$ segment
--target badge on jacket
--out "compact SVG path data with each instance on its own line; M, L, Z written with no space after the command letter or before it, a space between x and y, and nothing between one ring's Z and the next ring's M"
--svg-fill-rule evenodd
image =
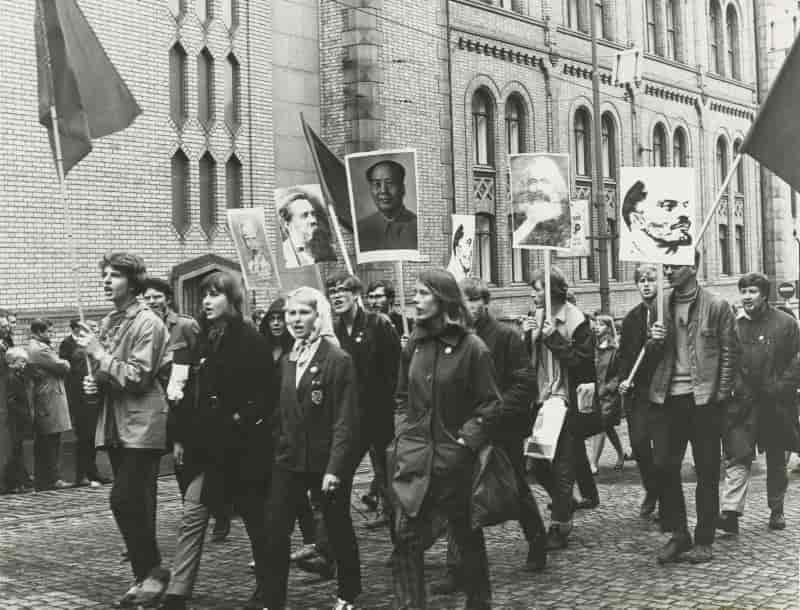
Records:
M323 400L323 391L320 389L315 389L311 391L311 400L313 405L317 406L321 405Z

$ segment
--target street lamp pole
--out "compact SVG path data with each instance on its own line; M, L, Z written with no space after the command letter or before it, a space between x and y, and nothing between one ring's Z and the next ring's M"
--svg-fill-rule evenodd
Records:
M594 153L592 157L592 194L598 218L596 230L596 236L598 245L597 250L599 258L599 284L601 312L610 313L609 273L607 251L608 247L607 222L607 214L603 189L602 126L602 116L600 102L600 78L598 62L596 20L596 11L598 0L592 0L590 4L592 10L589 16L592 60L593 130Z

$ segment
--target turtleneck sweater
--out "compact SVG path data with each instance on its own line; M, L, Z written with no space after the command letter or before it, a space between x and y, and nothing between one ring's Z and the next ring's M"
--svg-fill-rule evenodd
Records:
M676 339L675 344L675 356L669 392L669 396L679 396L693 393L693 388L691 370L691 363L689 355L689 311L691 306L697 298L699 288L696 284L694 289L687 293L681 293L675 292L673 297L674 305L673 325Z

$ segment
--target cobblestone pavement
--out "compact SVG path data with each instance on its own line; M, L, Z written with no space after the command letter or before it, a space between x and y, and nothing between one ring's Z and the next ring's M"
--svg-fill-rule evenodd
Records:
M612 450L606 446L598 478L602 504L596 510L578 513L568 549L550 555L546 572L531 575L520 570L527 550L517 523L489 529L487 534L495 608L668 609L799 608L800 474L792 473L786 503L787 530L778 533L768 530L763 458L754 468L754 477L739 537L719 536L711 563L695 566L683 562L662 568L655 563L655 550L667 540L655 525L636 517L642 496L635 465L629 461L622 472L614 472ZM108 486L101 489L80 488L18 496L0 496L0 606L3 610L81 608L110 608L132 579L128 564L119 561L123 546L108 507ZM251 558L245 530L237 519L226 543L207 543L192 608L207 610L240 608L252 592L253 580L247 566ZM388 534L365 529L363 515L353 511L361 551L364 592L358 601L363 609L391 608L392 593ZM292 569L289 606L294 609L329 609L335 599L335 585ZM159 479L159 539L166 566L171 560L181 506L173 477ZM426 572L430 583L444 576L445 545L440 541L426 554ZM429 597L430 608L451 609L463 607L462 596ZM694 514L692 469L687 459L684 480L690 520ZM360 470L354 492L354 508L368 481L368 472ZM539 487L533 487L543 510L548 500Z

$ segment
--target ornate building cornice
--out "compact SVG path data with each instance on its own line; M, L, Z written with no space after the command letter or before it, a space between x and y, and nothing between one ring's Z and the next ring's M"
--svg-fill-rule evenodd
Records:
M543 64L544 55L521 51L506 44L494 42L492 43L485 42L468 36L460 35L458 41L459 49L494 57L504 61L535 67L539 67Z

